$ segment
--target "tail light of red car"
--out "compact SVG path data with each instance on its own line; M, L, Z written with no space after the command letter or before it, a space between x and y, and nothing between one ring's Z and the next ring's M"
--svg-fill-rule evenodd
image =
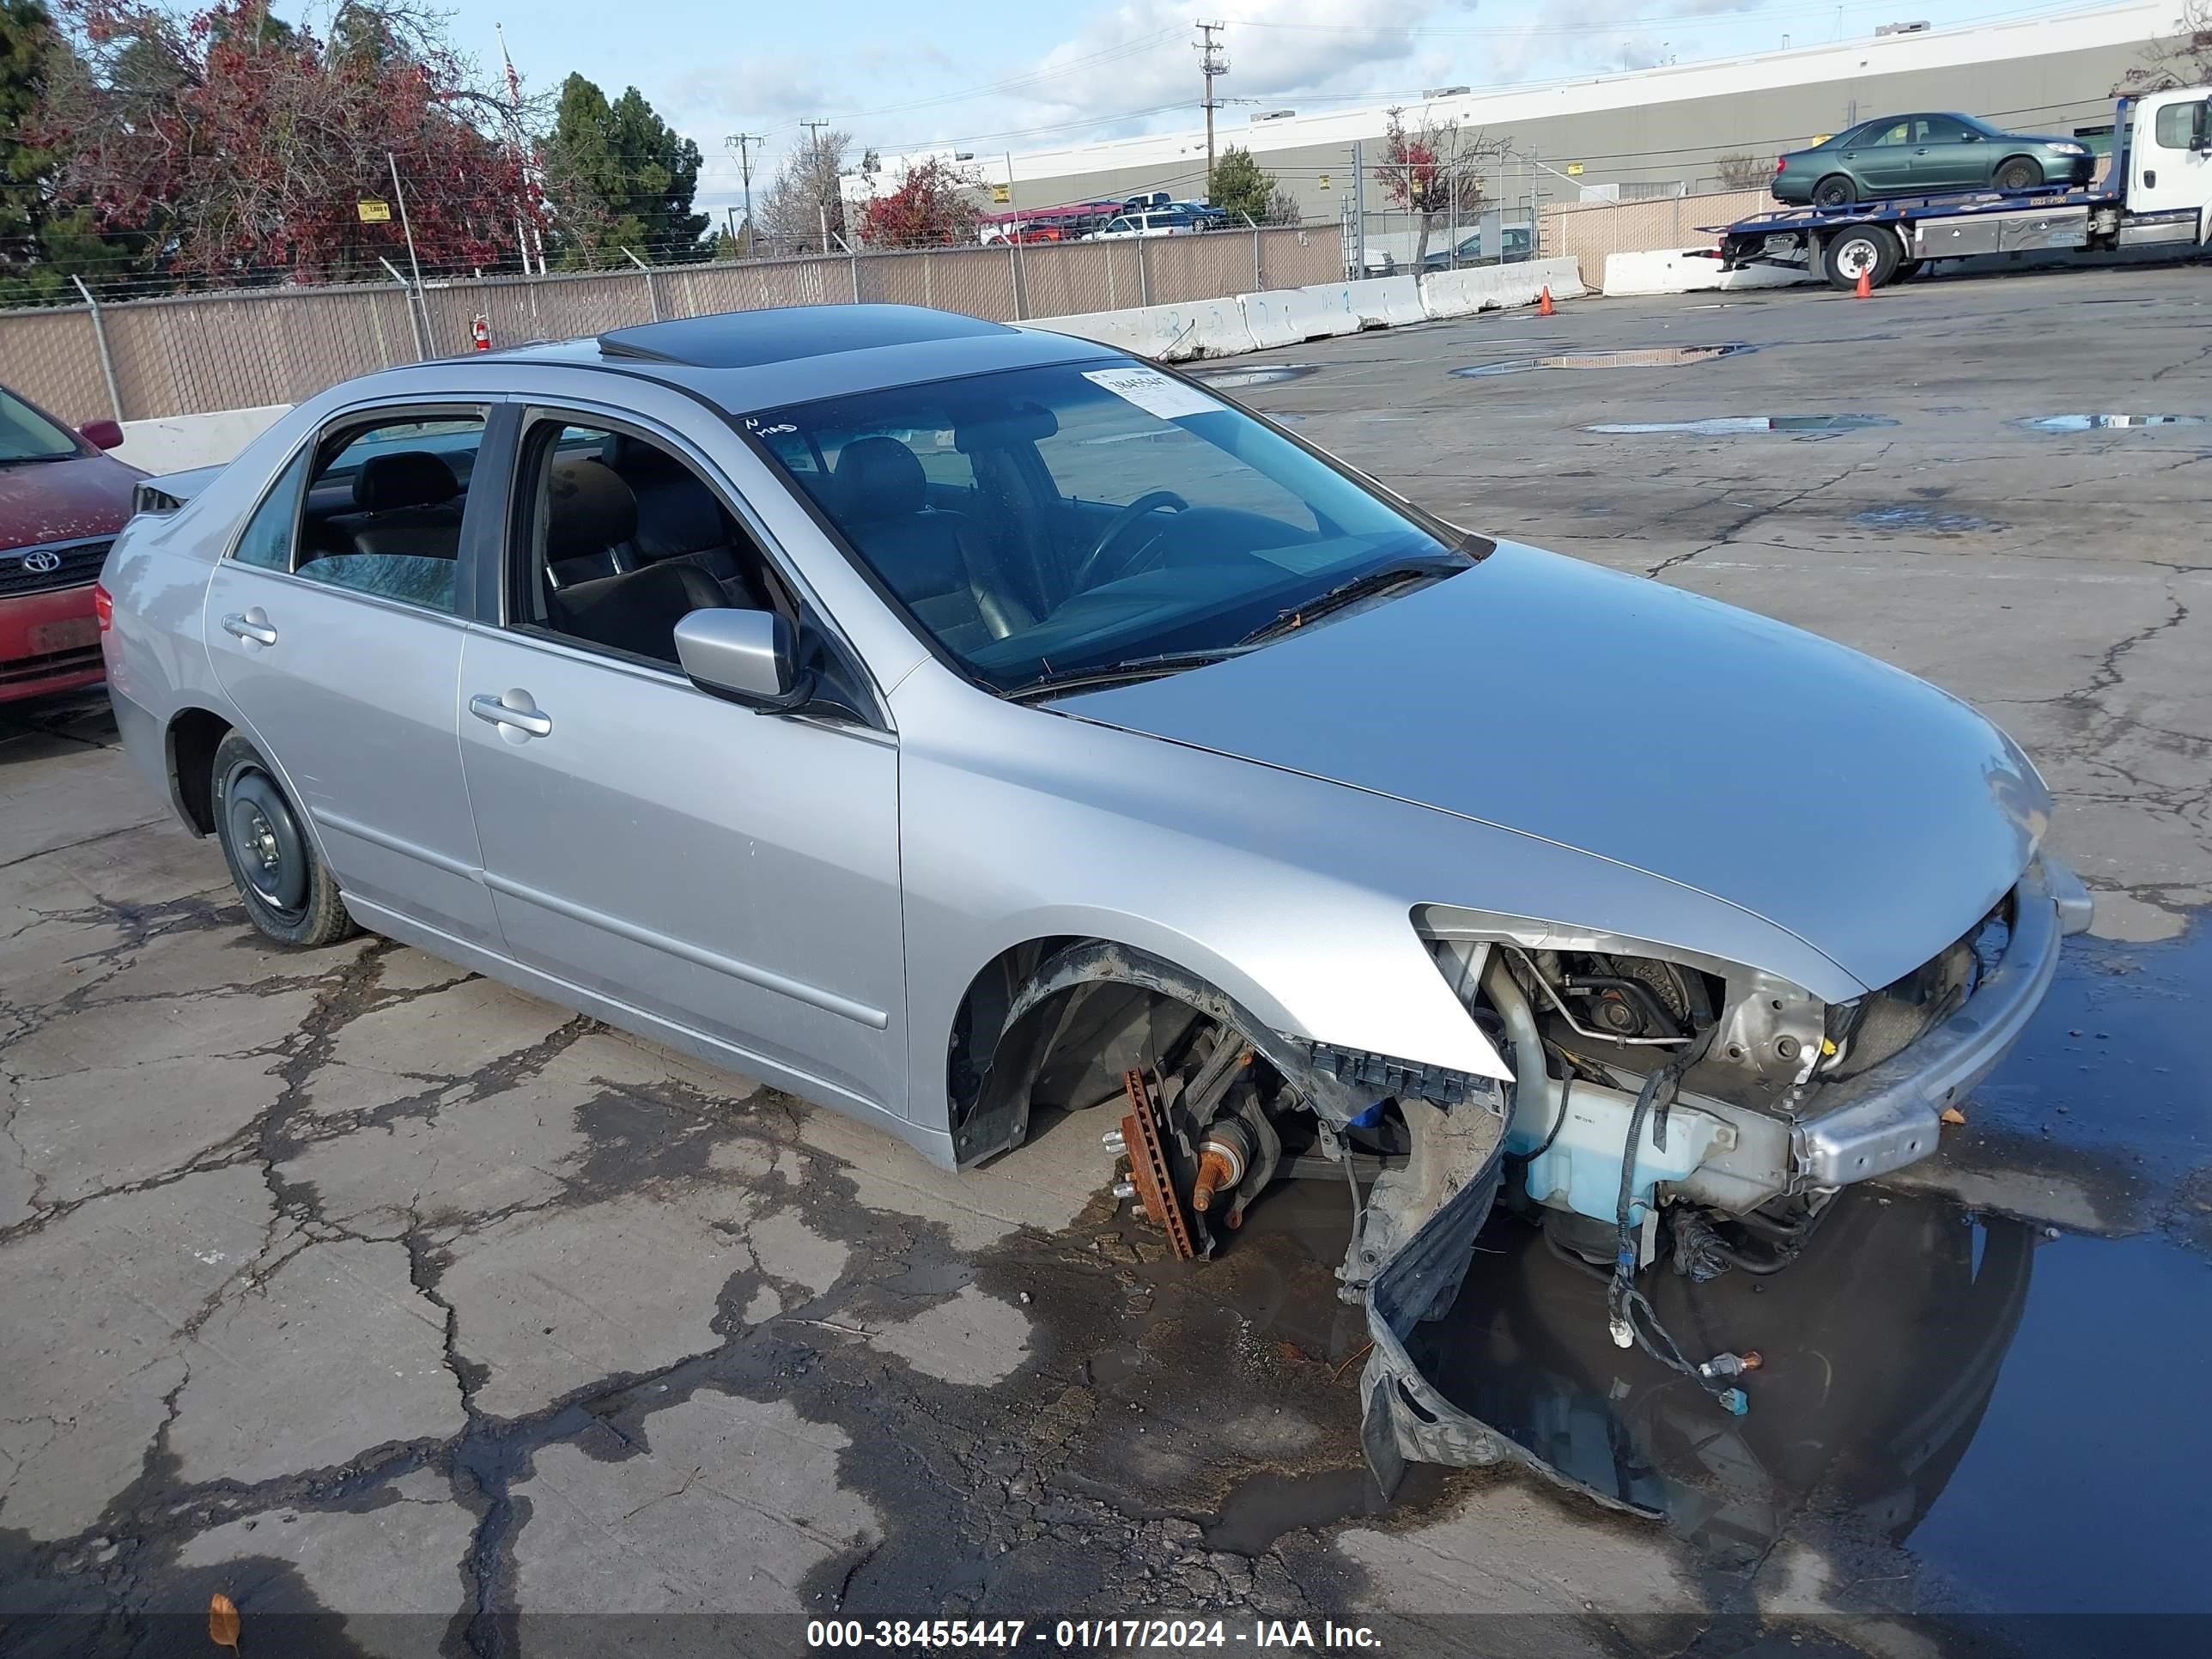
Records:
M112 629L113 615L113 598L103 584L94 583L92 597L94 614L100 632L105 634Z

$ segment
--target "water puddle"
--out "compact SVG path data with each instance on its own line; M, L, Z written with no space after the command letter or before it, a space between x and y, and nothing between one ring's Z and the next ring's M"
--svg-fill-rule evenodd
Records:
M1895 418L1863 414L1804 416L1711 417L1683 421L1595 423L1581 428L1595 434L1637 435L1673 434L1713 436L1773 434L1826 434L1898 426Z
M1420 1328L1416 1359L1448 1397L1565 1473L1665 1520L1700 1556L1727 1568L1754 1562L1786 1534L1849 1553L1865 1575L1923 1581L1923 1594L2005 1613L2212 1613L2212 1581L2201 1569L2204 1469L2212 1468L2212 1189L2203 1102L2212 1096L2212 1062L2193 1039L2197 1001L2212 971L2212 928L2198 924L2177 939L2147 945L2072 939L2057 981L2019 1048L1967 1105L1968 1127L1947 1133L1943 1152L1911 1172L1925 1186L1847 1188L1796 1262L1772 1279L1734 1273L1701 1285L1663 1269L1641 1281L1667 1328L1698 1354L1757 1348L1765 1363L1747 1382L1749 1414L1729 1418L1694 1384L1608 1340L1603 1280L1548 1249L1537 1230L1501 1212L1485 1230L1462 1293L1446 1317ZM2115 1237L2061 1230L2071 1207Z
M1851 524L1875 529L1952 534L2002 529L2008 526L1994 520L1972 514L1940 512L1929 507L1905 506L1868 509L1852 516Z
M2013 423L2032 430L2058 433L2070 433L2109 429L2203 426L2208 417L2194 415L2160 415L2070 413L2021 419Z
M1258 387L1294 380L1317 372L1319 365L1300 364L1278 364L1263 366L1208 369L1198 368L1188 371L1191 377L1212 388L1229 390Z
M1662 368L1690 365L1759 349L1750 343L1737 342L1729 343L1559 352L1462 368L1449 371L1455 377L1480 377L1523 373L1540 369L1591 370L1625 368Z

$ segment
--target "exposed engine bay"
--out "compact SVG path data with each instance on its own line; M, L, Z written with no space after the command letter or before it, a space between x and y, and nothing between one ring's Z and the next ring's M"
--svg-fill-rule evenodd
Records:
M1731 1272L1771 1276L1795 1260L1840 1188L1807 1181L1792 1137L1829 1087L1878 1066L1957 1011L2005 947L2008 908L2001 905L1972 932L1898 983L1847 1004L1825 1005L1782 980L1718 962L1668 959L1602 938L1457 938L1430 927L1437 966L1514 1073L1510 1083L1337 1050L1266 1030L1227 1000L1154 959L1097 942L1072 942L1009 991L996 1051L975 1098L962 1133L1018 1140L1031 1109L1108 1107L1116 1122L1102 1138L1127 1163L1115 1191L1139 1206L1177 1259L1204 1260L1231 1246L1249 1211L1288 1176L1343 1181L1354 1222L1339 1279L1344 1299L1366 1304L1373 1346L1366 1368L1366 1451L1387 1490L1409 1460L1470 1465L1515 1459L1564 1479L1437 1395L1407 1353L1413 1327L1447 1310L1472 1265L1475 1236L1498 1203L1541 1229L1552 1250L1607 1281L1610 1336L1698 1382L1723 1411L1742 1414L1758 1353L1688 1353L1659 1323L1636 1279L1656 1267L1703 1281Z

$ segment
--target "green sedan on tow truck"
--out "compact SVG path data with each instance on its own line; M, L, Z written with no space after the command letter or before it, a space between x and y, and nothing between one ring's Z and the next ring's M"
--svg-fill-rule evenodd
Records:
M2071 138L2008 133L1972 116L1953 112L1878 117L1810 147L1780 155L1771 186L1773 196L1784 204L1832 207L1882 198L1954 190L2021 189L2088 183L2094 176L2098 160L2087 145Z

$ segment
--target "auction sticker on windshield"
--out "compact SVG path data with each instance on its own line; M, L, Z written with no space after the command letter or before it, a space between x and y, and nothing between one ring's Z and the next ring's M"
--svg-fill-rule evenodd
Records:
M1147 368L1131 368L1084 372L1083 377L1164 421L1218 412L1224 405L1207 395Z

